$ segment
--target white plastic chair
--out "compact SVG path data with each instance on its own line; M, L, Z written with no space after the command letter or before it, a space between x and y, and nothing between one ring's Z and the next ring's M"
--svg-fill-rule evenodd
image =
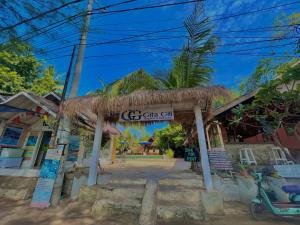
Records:
M251 148L243 148L242 150L241 148L239 152L240 156L240 161L242 164L257 165L257 163L254 156L253 152Z
M284 150L279 147L273 147L272 149L271 147L270 156L271 162L276 165L288 165L289 163L289 161L288 161L285 153Z

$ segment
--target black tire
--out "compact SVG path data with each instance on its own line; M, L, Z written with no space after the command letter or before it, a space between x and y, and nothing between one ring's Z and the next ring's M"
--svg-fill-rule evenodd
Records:
M251 203L250 206L250 211L251 215L253 218L253 219L258 221L263 220L265 209L265 208L263 204L255 203Z

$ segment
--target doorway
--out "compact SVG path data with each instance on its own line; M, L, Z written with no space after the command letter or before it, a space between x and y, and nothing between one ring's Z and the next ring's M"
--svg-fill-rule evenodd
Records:
M34 166L36 168L40 168L45 159L46 153L48 149L52 134L52 132L50 131L44 131L42 135L42 138L38 149L38 153Z

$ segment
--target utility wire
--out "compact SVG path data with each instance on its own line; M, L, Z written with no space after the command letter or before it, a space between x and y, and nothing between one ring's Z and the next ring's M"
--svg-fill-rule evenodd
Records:
M84 13L80 12L72 15L68 17L50 24L47 24L47 25L43 27L38 29L37 31L44 30L42 29L49 28L46 31L42 31L41 33L35 34L36 31L29 33L17 37L15 37L19 39L30 34L34 34L34 35L25 39L24 41L26 41L39 35L46 33L51 30L63 25L77 18L81 18L81 16L84 16L88 14L89 13ZM137 1L139 0L128 0L112 4L99 8L96 9L99 10L104 10L113 7L125 4L126 3L128 3ZM53 27L50 26L55 26ZM50 28L48 27L52 27Z
M275 8L287 6L292 4L296 4L300 3L300 1L296 1L296 2L289 3L272 6L273 7L264 8L257 10L256 10L234 14L226 16L219 18L213 19L213 21L217 20L221 20L225 19L239 16L244 15L270 10ZM112 7L109 5L107 6L106 6L99 8L93 10L92 13L93 15L93 11L106 10L110 7ZM80 17L87 14L88 13L78 13L74 15L69 17L71 19L78 16ZM153 7L163 7L168 4L164 4L166 5L148 6L142 7L138 7L139 9L137 10L142 10L142 8ZM128 3L129 1L124 1L126 2L116 3L112 5L114 6L123 4ZM62 22L69 18L66 18L66 19L59 21L58 21L53 24L48 25L45 27L48 27L58 23L61 22ZM197 2L195 1L188 1L190 2L180 3L181 4L188 4L192 2ZM137 8L126 9L122 10L123 13L124 11L125 10L130 11ZM131 3L133 1L137 1L135 0L130 0ZM35 36L33 36L29 38L33 38ZM58 26L65 24L63 23ZM50 30L49 28L48 32ZM180 26L183 27L185 26ZM174 2L173 4L175 4ZM177 4L179 4L178 2ZM170 5L169 3L168 5ZM52 27L51 29L53 29Z
M78 3L84 1L82 0L74 0L74 1L63 4L58 7L48 10L30 18L25 19L16 23L12 25L10 25L0 29L0 33L1 32L12 29L25 23L26 23L30 22L39 18L41 18L51 13L53 13L66 7L70 5Z
M144 37L149 35L166 32L167 31L179 29L179 27L172 27L174 28L164 29L160 30L146 33L142 34L135 35L123 38L111 40L110 41L98 42L86 44L87 47L91 47L99 45L111 44L120 43L124 43L124 41L133 42L137 41L135 42L146 41L144 40L140 40L128 41L135 38L137 38ZM49 50L48 53L51 52L58 50L64 49L72 46L74 45L69 45L65 46L52 49ZM169 39L167 38L160 38L160 40L163 39ZM149 39L152 40L158 40L156 39Z
M252 48L236 50L226 51L220 52L216 52L213 54L225 54L240 53L244 53L247 51L255 50L259 50L268 48L279 47L289 46L298 43L296 42L290 42L288 43L276 45L267 46L263 46ZM172 49L164 48L166 49L161 49L157 52L161 52L168 51L166 52L173 51L180 51L183 49ZM46 59L43 60L52 60L67 57L71 55L61 55L63 56L58 56ZM115 56L131 54L133 53L122 53L118 54L104 55L105 56ZM150 51L146 53L156 52L158 51ZM154 49L156 48L154 47L148 47ZM225 46L224 44L223 46ZM269 56L271 56L270 54ZM89 58L88 56L87 58Z
M143 10L149 9L160 8L170 6L174 6L186 4L198 2L200 0L192 0L190 1L179 2L163 4L158 5L146 6L132 8L117 10L110 11L94 12L89 13L93 15L96 14L103 14L120 13L132 11ZM98 9L96 9L92 11L96 11ZM204 0L201 0L202 1Z

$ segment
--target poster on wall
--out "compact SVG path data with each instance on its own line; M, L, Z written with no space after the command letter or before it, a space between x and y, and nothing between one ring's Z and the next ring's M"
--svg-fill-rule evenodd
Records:
M24 148L24 152L23 156L24 160L31 160L32 158L33 153L36 147L37 142L38 138L38 135L30 135L27 140L26 144Z
M40 176L34 191L31 206L36 207L42 208L49 207L50 205L51 198L55 180L59 171L61 161L60 160L63 152L63 148L59 147L61 148L55 149L48 149L44 162L40 171Z
M17 127L7 126L4 131L1 137L0 138L0 145L7 146L17 146L21 136L23 132L23 128L19 127Z
M79 149L80 147L80 136L78 135L71 135L69 141L68 156L67 161L77 161Z

